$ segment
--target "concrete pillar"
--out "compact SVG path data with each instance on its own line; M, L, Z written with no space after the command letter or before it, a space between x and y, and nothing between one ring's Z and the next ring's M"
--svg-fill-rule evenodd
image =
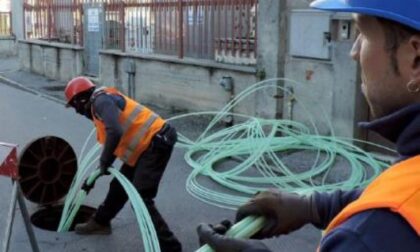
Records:
M24 39L24 33L23 29L24 21L23 2L25 0L11 0L12 21L12 31L15 35L17 39Z
M258 71L257 76L261 79L279 78L284 77L287 34L287 1L283 0L265 0L263 1L259 1L257 34L258 38L258 52L257 65ZM256 115L265 118L281 118L282 104L283 104L282 93L277 89L273 88L263 90L256 95ZM284 84L280 81L276 83L281 86Z

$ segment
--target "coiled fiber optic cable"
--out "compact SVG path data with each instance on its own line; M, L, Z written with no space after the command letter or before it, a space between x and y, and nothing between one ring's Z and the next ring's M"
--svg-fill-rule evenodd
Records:
M257 192L273 186L283 190L301 193L310 193L314 191L330 191L338 189L349 190L358 187L364 187L386 167L388 163L378 159L347 141L348 139L335 137L331 124L326 118L325 121L330 128L331 136L321 136L309 112L297 97L293 97L303 107L312 128L300 123L288 120L275 120L263 119L230 113L233 107L250 95L255 92L269 88L278 88L291 95L289 91L277 86L277 81L285 81L297 85L295 81L284 79L271 79L252 85L239 94L219 112L207 112L193 113L174 117L167 120L178 120L189 116L206 115L214 115L213 119L206 128L196 140L192 140L180 134L178 146L186 149L185 158L187 162L193 169L187 180L186 190L195 197L210 204L230 209L235 209L244 203ZM290 168L276 153L293 151L311 151L316 155L315 160L310 168L302 172L297 172ZM331 169L339 157L350 163L349 178L345 180L327 183ZM232 115L248 119L229 128L209 133L216 124L227 115ZM231 190L233 194L217 192L202 185L198 182L198 176L205 176L223 187ZM228 170L218 171L215 164L232 157L236 159L243 159L240 163ZM258 170L259 176L244 175L250 170ZM366 166L370 168L371 174L368 174ZM320 113L325 119L324 113Z
M255 92L271 88L280 89L298 101L297 97L277 85L277 81L283 81L298 85L295 81L284 79L270 79L253 85L241 92L219 112L204 112L185 114L171 118L167 121L183 119L187 117L203 115L214 115L213 119L196 140L190 139L179 133L179 141L176 146L186 149L185 158L187 162L193 169L187 180L186 188L189 193L200 200L223 208L234 209L243 204L256 192L274 186L283 190L301 193L310 193L315 190L320 191L331 191L337 189L351 189L365 186L389 164L380 160L350 143L349 140L369 144L363 141L335 137L331 124L324 113L320 113L330 128L331 136L320 136L309 111L300 103L311 127L289 120L271 120L257 118L231 112L234 106ZM311 151L316 154L314 163L307 171L297 172L290 168L277 153L293 151ZM351 168L348 180L329 183L327 181L331 168L339 157L347 160ZM243 122L211 134L211 130L227 115L242 118ZM201 185L198 181L198 176L204 176L232 191L232 194L218 192ZM239 164L228 170L220 171L216 170L216 164L228 158L233 158L241 160ZM96 144L88 153L87 158L81 166L86 168L96 162L95 155L99 148ZM257 232L260 228L252 222L246 222L252 232ZM240 232L235 237L247 238L251 235ZM261 175L257 176L247 174L251 170L256 171ZM75 180L79 186L83 176L82 175ZM366 170L366 166L372 170L370 175ZM75 192L71 195L75 195L78 187L74 186Z
M194 142L181 134L179 146L187 149L185 156L186 161L193 169L187 181L187 191L195 197L207 203L221 207L233 209L247 201L255 192L266 189L268 185L277 187L283 190L301 193L310 193L314 191L330 191L338 189L350 190L356 187L364 187L389 164L376 158L350 143L347 139L335 137L330 121L326 120L330 128L331 136L320 136L312 118L308 117L316 135L310 134L311 130L303 124L286 120L267 120L248 117L248 121L236 125L232 127L209 134L211 128L227 115L238 115L229 112L233 107L247 96L263 88L270 87L280 88L276 85L266 85L270 82L286 79L275 79L258 83L242 92L234 99L220 112L216 113L214 118L200 136ZM309 170L298 173L292 171L275 153L289 150L310 150L316 152L315 162ZM340 156L348 161L352 169L348 180L332 183L327 183L327 179L336 160ZM244 194L243 196L220 193L200 185L196 178L201 175L207 177L224 187ZM216 171L215 164L225 159L240 156L246 156L237 166L225 171ZM248 238L262 227L262 220L259 225L245 224L251 232L239 232L232 236L231 230L228 231L228 236L242 238ZM240 176L250 168L256 168L263 177L247 176ZM207 246L203 246L198 252L213 251ZM365 166L370 166L374 173L368 176ZM323 176L320 182L315 181L315 176ZM189 115L182 115L169 120L176 120ZM192 113L191 115L202 115L207 113ZM363 141L355 140L355 141L371 144ZM309 116L308 110L304 108Z
M87 195L86 191L80 189L83 179L90 168L96 163L99 156L98 154L100 147L97 143L83 156L86 145L94 132L93 130L83 147L81 154L82 158L79 164L79 168L73 181L72 185L66 198L65 204L58 228L59 233L69 230L80 207ZM113 168L109 168L108 171L120 182L127 194L134 210L142 237L144 248L146 252L156 252L160 251L159 243L157 237L154 227L147 209L137 191L129 180L117 170ZM89 186L93 185L100 175L100 171L95 169L86 180L86 184Z

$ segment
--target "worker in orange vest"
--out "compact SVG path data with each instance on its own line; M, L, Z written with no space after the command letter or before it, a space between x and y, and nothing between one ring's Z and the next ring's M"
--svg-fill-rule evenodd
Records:
M99 168L102 174L110 174L107 170L113 163L117 157L123 162L120 172L130 180L141 196L148 210L157 233L161 251L174 252L182 251L181 244L171 231L153 202L158 192L159 183L165 170L177 138L176 130L157 114L148 108L140 104L111 87L107 87L96 89L94 84L88 79L84 77L78 77L71 80L65 88L65 94L67 101L67 106L72 107L80 114L93 121L96 128L98 142L104 146L99 161ZM111 221L123 207L127 201L128 197L120 183L114 178L111 183L107 196L94 215L87 223L76 225L75 232L82 235L95 234L111 234Z
M363 123L362 127L375 131L395 143L400 158L363 190L359 189L351 191L338 191L331 193L314 193L310 195L299 195L278 190L266 191L257 195L237 211L237 221L249 215L263 215L266 219L265 227L252 239L234 239L223 236L212 225L200 224L197 230L201 241L208 244L218 252L265 252L269 250L259 239L283 235L298 229L307 223L326 230L317 249L322 252L355 251L377 252L398 251L411 252L420 251L420 13L420 0L397 1L393 0L317 0L311 3L311 7L323 10L355 13L354 18L359 33L351 51L351 57L361 65L362 91L366 98L372 113L376 119L369 123Z

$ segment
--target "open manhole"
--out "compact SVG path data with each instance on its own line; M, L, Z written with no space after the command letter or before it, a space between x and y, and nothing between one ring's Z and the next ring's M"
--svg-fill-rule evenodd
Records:
M75 153L71 146L63 139L53 136L47 136L35 140L27 145L23 149L20 156L18 165L20 180L19 180L22 192L25 198L39 205L38 210L31 215L31 220L34 225L42 229L53 231L57 231L61 216L64 206L56 203L67 194L77 171L77 158ZM82 205L75 218L70 230L73 230L76 224L86 222L92 215L95 211L95 208Z
M57 231L64 206L62 204L57 206L50 206L43 209L39 210L33 214L32 213L31 220L32 224L37 227L46 230L53 231ZM69 231L73 231L76 224L87 222L96 210L95 208L87 206L81 206L78 212L75 217L73 222L69 230Z

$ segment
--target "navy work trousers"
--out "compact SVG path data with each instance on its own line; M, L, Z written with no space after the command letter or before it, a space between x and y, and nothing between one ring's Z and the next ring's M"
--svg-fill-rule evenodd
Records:
M139 158L134 168L127 165L122 165L120 172L130 180L141 196L148 210L157 233L161 250L163 252L178 252L182 251L181 244L169 228L163 217L161 215L155 205L154 200L157 194L160 181L167 165L177 139L177 134L175 128L166 123L165 126L154 136L150 145L146 150ZM95 219L99 224L107 225L118 213L123 207L129 198L120 184L115 178L111 181L108 193L104 201L99 207L95 215Z

